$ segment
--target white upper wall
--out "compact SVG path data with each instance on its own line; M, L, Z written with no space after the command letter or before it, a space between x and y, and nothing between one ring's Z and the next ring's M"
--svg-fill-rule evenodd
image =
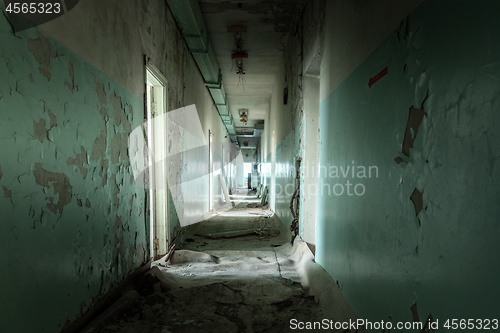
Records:
M323 45L324 51L321 66L320 79L321 83L320 94L321 101L340 85L395 28L400 24L402 19L410 13L423 0L381 0L379 1L326 1L325 21L323 29Z

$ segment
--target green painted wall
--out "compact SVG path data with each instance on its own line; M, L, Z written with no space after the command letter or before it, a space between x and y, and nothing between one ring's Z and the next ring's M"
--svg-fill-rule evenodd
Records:
M499 1L466 2L426 1L411 14L408 32L405 22L378 47L340 86L321 102L320 131L320 165L327 167L328 177L323 173L319 179L316 259L339 284L342 292L359 317L373 320L413 321L411 307L416 302L420 320L425 320L430 313L443 324L446 318L497 318L500 272L500 226L499 222L500 140L500 40L498 20ZM341 184L347 192L347 181L365 186L365 195L334 195L333 188L340 194ZM411 197L416 188L422 195L422 209L417 216ZM424 111L413 110L412 116L424 115L421 123L407 129L411 106ZM389 72L369 89L368 81L386 67ZM360 166L378 168L378 178L373 168L371 178L362 178ZM402 151L406 131L407 135L405 146L415 139L407 157ZM340 167L346 168L354 165L356 173L342 176Z
M57 332L122 280L128 274L143 264L148 259L144 211L144 189L135 185L128 157L128 133L143 122L143 101L138 98L56 42L32 29L13 35L4 15L0 16L0 185L3 189L0 196L0 246L2 254L0 260L0 332Z

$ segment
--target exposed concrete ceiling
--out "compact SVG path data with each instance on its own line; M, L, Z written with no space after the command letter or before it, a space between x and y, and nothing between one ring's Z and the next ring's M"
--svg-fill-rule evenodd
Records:
M283 53L283 48L287 35L290 31L294 18L299 12L300 0L254 0L242 1L198 0L217 60L223 76L223 83L228 97L228 101L237 129L241 133L244 127L251 130L256 123L262 123L269 107L269 102ZM247 27L247 32L241 36L244 41L243 50L248 53L248 58L243 58L244 82L237 73L236 65L230 56L235 50L235 34L227 32L227 27L236 25ZM238 112L240 108L249 109L248 124L241 122Z

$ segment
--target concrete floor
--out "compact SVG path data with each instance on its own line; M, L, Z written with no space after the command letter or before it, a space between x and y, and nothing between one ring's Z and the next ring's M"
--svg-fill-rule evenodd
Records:
M340 321L355 317L334 283L321 268L311 269L307 263L317 266L307 246L297 238L293 247L290 242L290 233L271 210L260 208L247 208L248 204L258 200L241 190L230 198L235 205L233 209L215 214L203 222L187 227L185 236L168 262L163 258L153 263L150 271L144 275L135 290L130 291L81 332L156 332L160 333L177 332L277 332L298 331L290 329L290 320L295 319L299 322L319 322L324 319ZM332 328L320 332L350 332L346 330ZM314 279L319 283L312 289Z

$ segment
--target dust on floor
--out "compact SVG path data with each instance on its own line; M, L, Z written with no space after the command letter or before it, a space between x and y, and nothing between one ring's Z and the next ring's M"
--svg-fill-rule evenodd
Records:
M136 289L130 292L83 332L148 332L152 333L185 332L291 332L290 321L295 318L298 322L320 322L329 316L301 286L299 273L291 249L289 232L271 211L259 209L243 209L249 202L241 201L233 210L216 215L207 220L188 227L184 241L176 246L176 250L169 261L165 263L164 258L153 263L153 267L141 280ZM320 330L324 332L337 330Z

